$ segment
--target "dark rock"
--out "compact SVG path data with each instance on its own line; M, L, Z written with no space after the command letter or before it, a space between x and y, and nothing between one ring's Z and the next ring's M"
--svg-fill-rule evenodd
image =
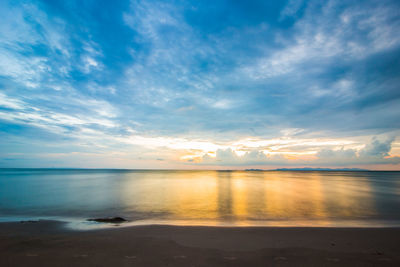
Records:
M109 217L105 218L99 218L89 219L86 221L92 221L106 223L119 223L126 222L127 220L121 217Z
M31 220L28 220L24 221L20 221L20 223L36 223L39 221Z

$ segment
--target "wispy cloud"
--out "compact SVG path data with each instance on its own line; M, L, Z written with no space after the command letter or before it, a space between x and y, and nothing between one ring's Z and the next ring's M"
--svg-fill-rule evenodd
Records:
M281 43L284 48L273 52L257 60L255 65L246 66L242 71L247 72L249 76L255 79L262 79L285 75L295 75L318 71L316 65L322 71L326 71L327 66L336 64L339 57L342 62L357 61L400 45L400 39L397 34L400 30L400 24L397 20L398 16L397 12L383 3L374 8L364 8L360 6L349 5L341 8L344 4L340 1L329 1L321 6L310 1L303 17L297 21L294 27L294 34L286 40L278 35L277 41ZM285 10L296 9L297 5L302 5L297 1L290 1Z

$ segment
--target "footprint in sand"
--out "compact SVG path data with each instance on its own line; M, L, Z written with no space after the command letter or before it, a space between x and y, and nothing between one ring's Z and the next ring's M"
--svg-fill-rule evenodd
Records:
M74 257L83 258L85 258L89 256L86 254L81 254L79 255L74 255Z
M389 258L380 258L377 260L382 261L391 261L391 259Z
M173 259L183 259L187 257L184 255L178 255L173 257L175 258Z
M135 256L125 256L125 258L130 259L135 259L137 257Z
M328 261L337 262L339 262L341 260L337 258L327 258Z

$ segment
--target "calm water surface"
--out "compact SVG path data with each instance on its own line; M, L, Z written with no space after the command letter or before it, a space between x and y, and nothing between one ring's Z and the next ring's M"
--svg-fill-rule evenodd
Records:
M215 225L261 225L296 226L400 226L400 172L386 172L266 171L164 171L96 170L21 169L0 169L0 221L12 218L65 218L83 221L87 218L106 216L122 216L134 222L145 223L196 224Z

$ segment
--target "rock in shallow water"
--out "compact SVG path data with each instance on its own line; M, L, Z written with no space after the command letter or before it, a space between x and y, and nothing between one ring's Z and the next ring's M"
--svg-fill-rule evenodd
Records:
M127 220L121 217L109 217L105 218L99 218L89 219L86 221L91 221L107 223L119 223L126 222Z

